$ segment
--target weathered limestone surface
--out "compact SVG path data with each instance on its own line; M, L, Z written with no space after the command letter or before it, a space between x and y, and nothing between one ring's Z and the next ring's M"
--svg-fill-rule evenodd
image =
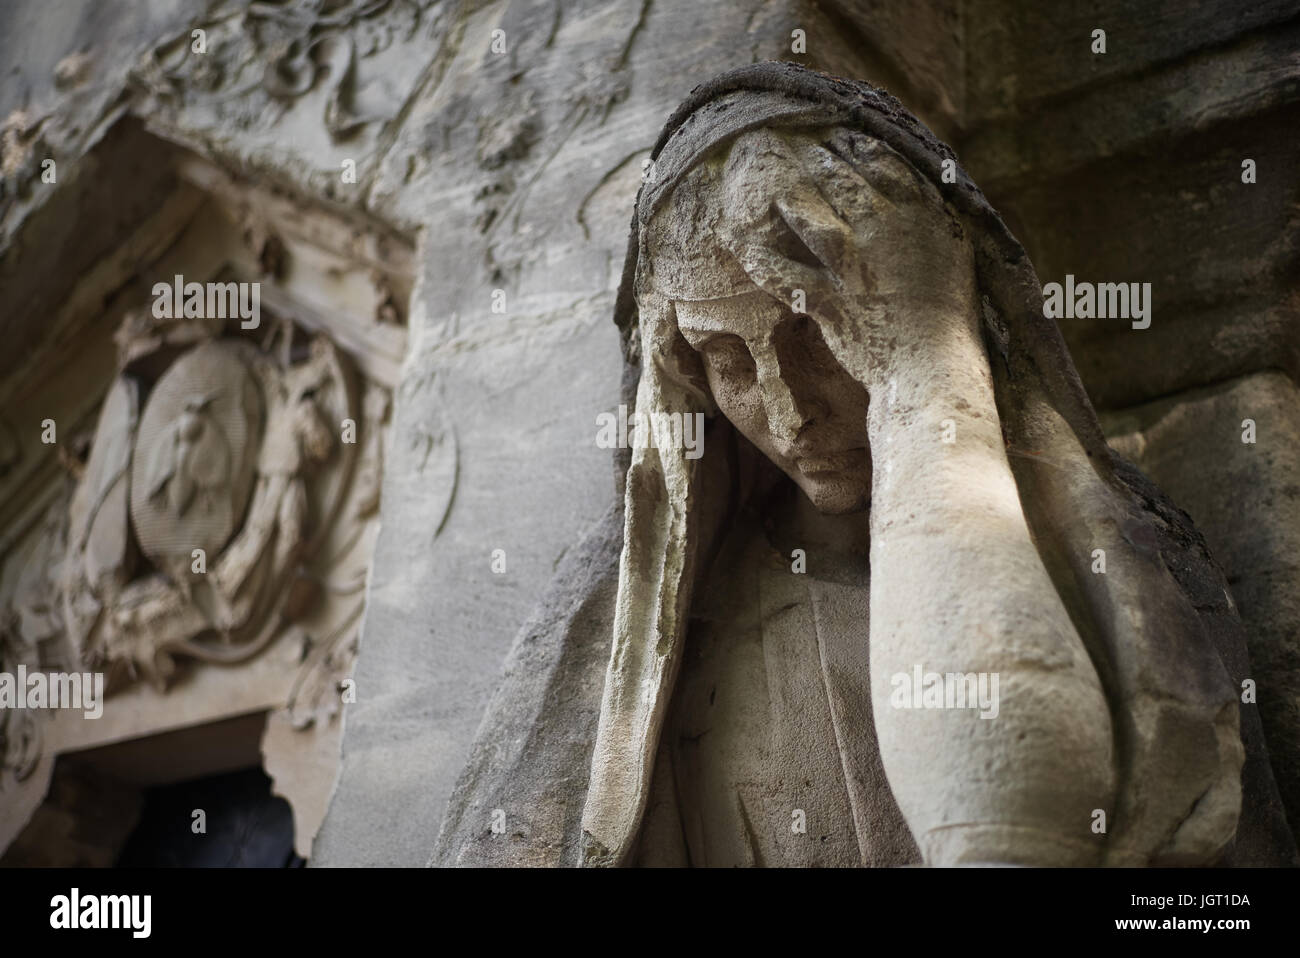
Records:
M356 704L347 706L343 770L313 858L322 864L423 864L508 647L580 530L605 513L617 494L607 451L595 448L595 416L619 402L618 338L608 321L641 164L665 116L692 85L730 66L775 56L885 85L953 146L1027 248L1045 282L1063 278L1153 281L1157 312L1148 331L1102 320L1061 323L1092 400L1113 410L1272 367L1300 376L1295 258L1298 71L1294 56L1300 13L1295 2L1110 3L1061 14L1031 0L931 0L915 2L556 0L360 3L123 2L15 0L0 13L4 182L0 205L0 287L4 292L2 377L59 345L61 285L108 255L128 264L158 257L202 203L189 181L158 161L159 138L186 145L291 197L380 218L421 242L415 290L394 288L411 333L394 401L379 539L371 572ZM1250 496L1189 507L1200 525L1228 527L1239 509L1257 526L1269 516ZM1160 468L1159 484L1178 489L1175 467L1195 476L1205 465L1193 454ZM1268 481L1281 490L1300 481L1293 463L1278 459ZM207 31L207 59L186 54L191 28ZM58 159L58 188L40 183L40 160ZM0 473L10 463L9 433L0 421ZM1106 28L1108 53L1092 54L1089 33ZM1242 158L1257 160L1258 183L1241 183ZM90 283L81 292L83 306L112 291ZM806 31L807 54L790 52L793 29ZM505 550L506 573L492 574L492 550ZM504 30L504 54L492 53L493 30ZM504 292L504 312L493 312L493 291Z
M637 416L714 419L701 452L660 433L631 452L616 603L610 614L601 577L578 604L558 582L514 650L504 686L493 699L444 823L435 864L671 864L1143 864L1290 863L1294 857L1254 710L1236 701L1246 662L1245 634L1222 575L1191 525L1148 480L1109 450L1022 250L962 170L949 189L940 176L952 154L880 91L778 63L723 73L687 98L655 146L656 177L642 186L615 318L639 367ZM899 700L915 669L1002 682L975 702ZM614 639L603 681L589 652L591 623L560 614L575 604L601 610ZM818 575L785 565L778 538L803 546ZM572 748L589 717L597 696L601 709L591 753ZM809 842L792 837L791 816L807 816ZM789 508L805 500L831 525ZM770 463L794 485L762 474Z

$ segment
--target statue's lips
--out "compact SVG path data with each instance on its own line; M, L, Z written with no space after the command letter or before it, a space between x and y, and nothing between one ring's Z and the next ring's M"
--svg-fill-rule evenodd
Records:
M862 463L866 449L859 448L825 456L811 456L796 458L796 465L802 474L807 477L814 477L829 474L842 472L859 467Z

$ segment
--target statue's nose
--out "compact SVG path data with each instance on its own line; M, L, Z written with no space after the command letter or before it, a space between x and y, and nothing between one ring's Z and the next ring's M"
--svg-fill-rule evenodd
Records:
M774 350L768 350L756 359L757 378L770 433L784 443L793 443L810 418L783 377L779 362Z

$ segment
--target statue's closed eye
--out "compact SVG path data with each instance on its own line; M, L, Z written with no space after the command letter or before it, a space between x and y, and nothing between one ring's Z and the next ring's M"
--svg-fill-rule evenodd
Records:
M712 369L718 374L725 376L753 376L755 372L755 363L743 339L735 335L724 334L712 336L698 348Z

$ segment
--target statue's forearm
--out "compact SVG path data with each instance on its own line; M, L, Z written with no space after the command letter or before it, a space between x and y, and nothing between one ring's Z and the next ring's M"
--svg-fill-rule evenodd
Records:
M1103 838L1092 830L1095 810L1110 811L1115 787L1111 718L1097 675L1032 541L1004 450L993 395L976 338L953 332L935 364L900 363L878 379L868 424L873 458L870 651L874 712L884 765L893 791L928 863L988 862L1052 865L1099 863ZM986 697L963 708L957 695L973 688Z

